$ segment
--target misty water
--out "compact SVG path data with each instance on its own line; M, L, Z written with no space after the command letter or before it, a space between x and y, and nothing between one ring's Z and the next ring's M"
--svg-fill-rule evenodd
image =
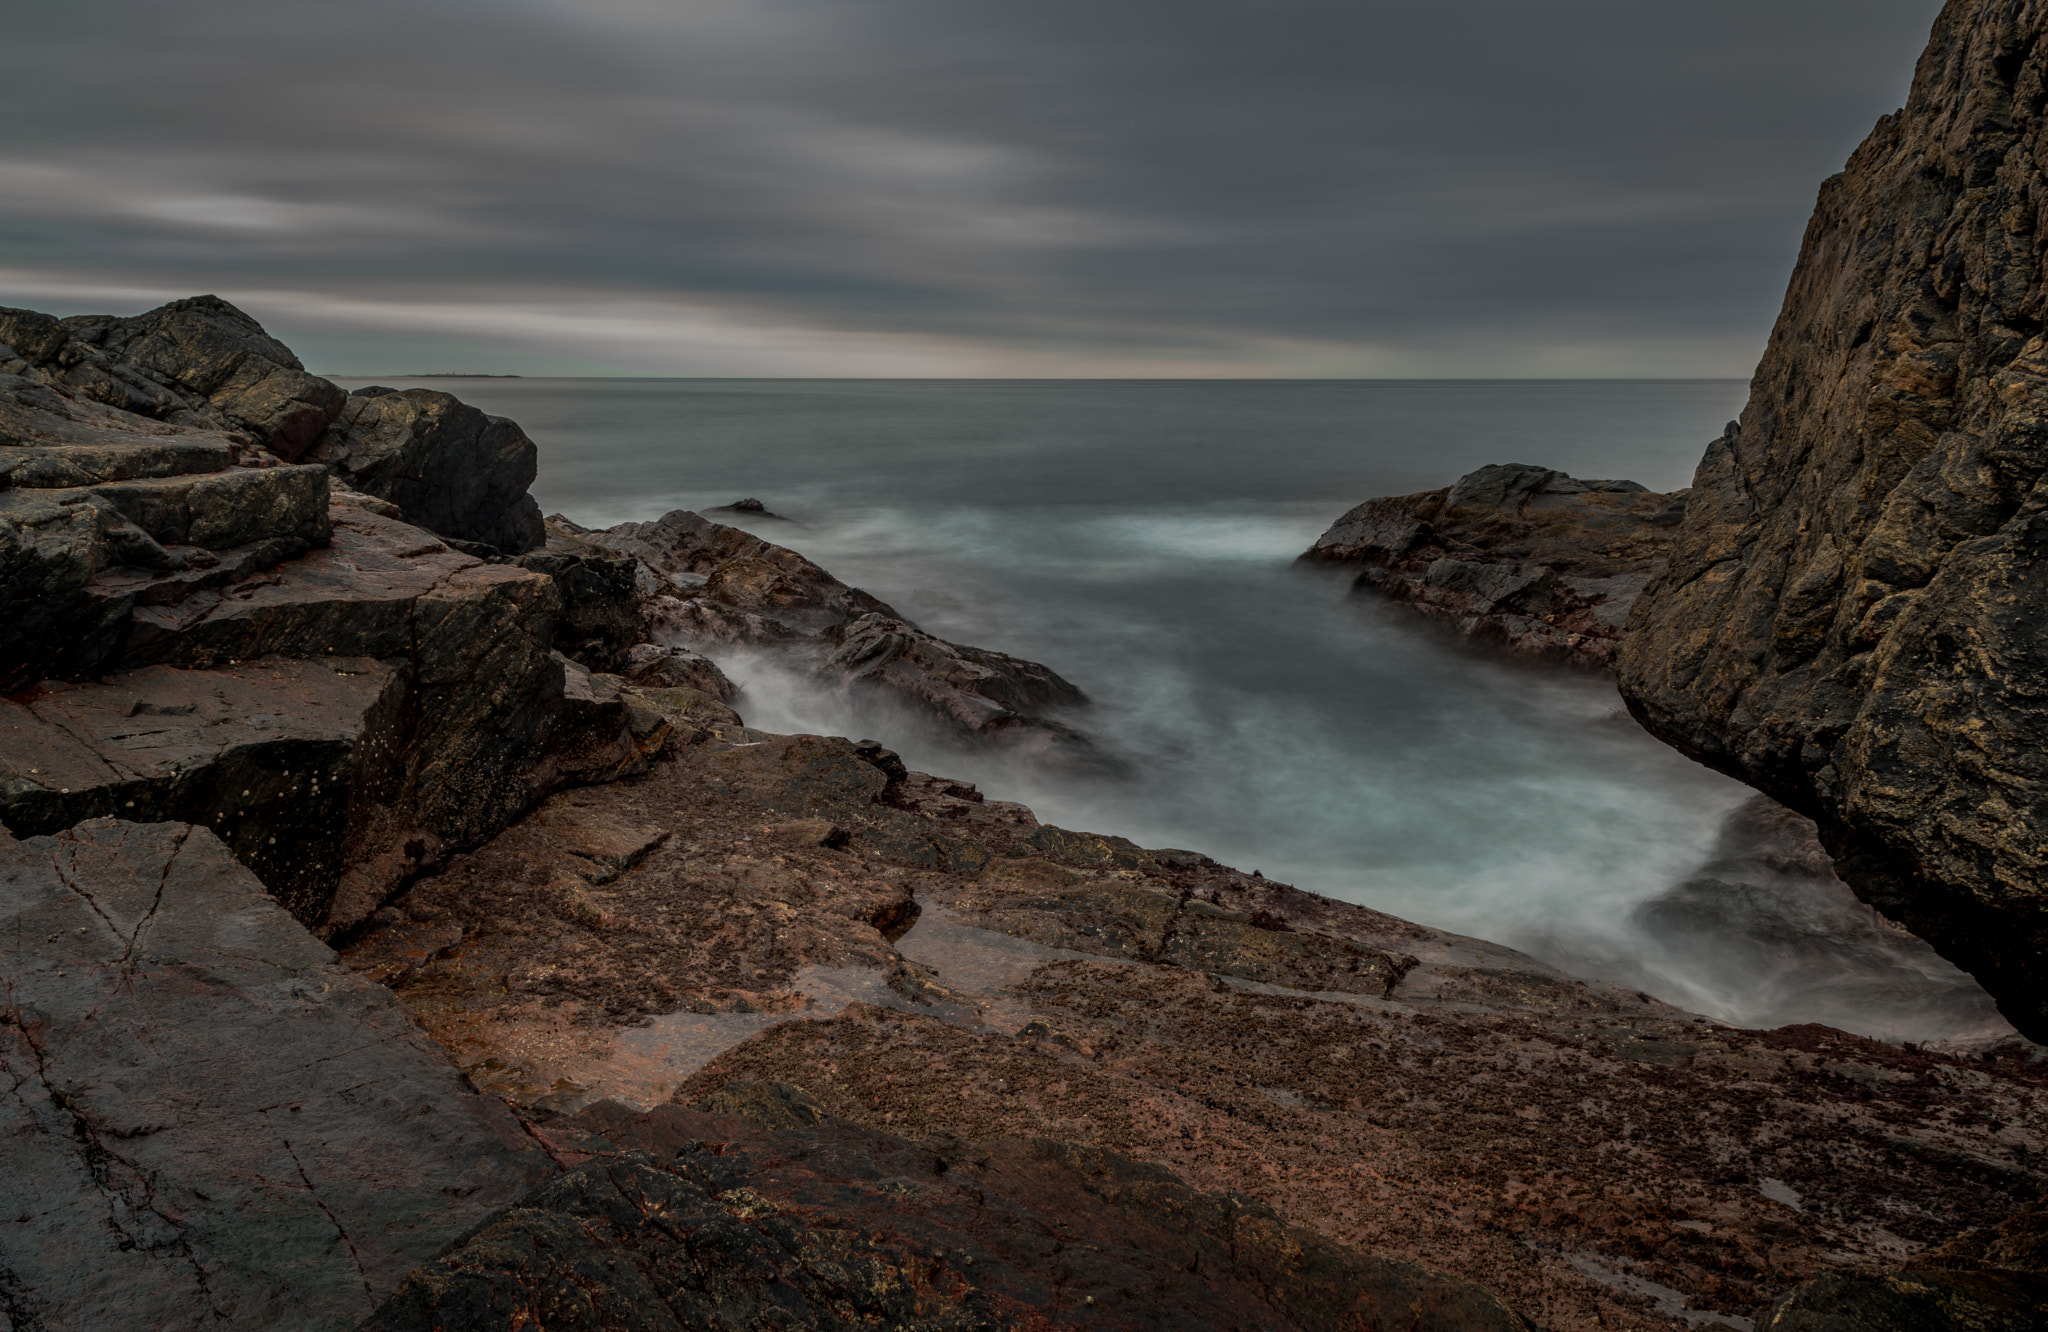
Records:
M1737 381L1505 382L1053 382L444 379L379 381L445 389L521 423L542 449L536 493L544 508L593 527L758 497L787 521L710 514L802 552L938 635L1042 661L1079 685L1093 704L1069 719L1130 764L1130 778L1096 782L1030 768L812 685L772 655L706 648L745 688L740 709L757 728L877 737L919 768L977 781L989 797L1027 802L1045 822L1203 851L1228 864L1445 929L1508 943L1580 974L1629 983L1696 1011L1751 1027L1812 1020L1899 1039L1973 1039L2009 1031L1970 979L1836 890L1767 868L1733 891L1717 886L1731 854L1716 838L1750 791L1655 742L1629 718L1606 678L1499 659L1459 644L1403 608L1350 594L1348 574L1293 563L1335 516L1366 497L1438 487L1487 462L1527 462L1670 489L1685 485L1705 443L1742 407Z

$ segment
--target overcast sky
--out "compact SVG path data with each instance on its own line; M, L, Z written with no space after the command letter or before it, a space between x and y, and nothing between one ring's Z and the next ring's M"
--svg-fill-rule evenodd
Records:
M208 290L247 308L324 373L435 371L757 375L1745 376L1762 348L1818 184L1904 95L1938 0L402 0L100 0L11 8L0 58L0 302L71 313L132 310Z

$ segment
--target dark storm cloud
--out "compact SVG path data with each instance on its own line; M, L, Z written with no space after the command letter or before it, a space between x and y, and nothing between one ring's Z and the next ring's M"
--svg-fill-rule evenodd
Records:
M12 17L0 96L13 132L0 152L0 301L81 310L208 288L245 304L333 369L400 369L426 355L471 366L764 373L1744 373L1768 327L1817 184L1903 94L1934 0L1455 0L1394 4L1357 0L355 0L346 6L215 0L117 0Z

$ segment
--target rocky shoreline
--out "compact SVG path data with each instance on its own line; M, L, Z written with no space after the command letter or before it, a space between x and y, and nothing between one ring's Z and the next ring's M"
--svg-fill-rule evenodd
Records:
M1315 896L1185 851L1041 824L1030 810L908 766L880 742L751 729L719 652L780 651L823 689L863 692L958 737L1101 773L1080 691L1044 665L936 638L791 550L687 511L599 532L543 515L529 494L536 448L517 425L430 390L339 390L227 303L204 296L129 318L0 311L0 1101L0 1329L747 1327L1851 1330L2036 1327L2047 1297L2048 1061L2017 1037L1948 1050L1810 1026L1741 1030L1493 945ZM2018 808L2027 784L2021 653L1961 689L1953 655L1928 657L1947 587L2021 539L2029 508L1955 499L2023 453L2024 338L1998 343L1973 271L2008 274L2015 250L1969 240L1916 288L1884 277L1887 421L1920 458L1841 451L1783 384L1877 374L1865 337L1816 370L1803 359L1854 302L1809 291L1857 209L1898 208L1891 150L1958 106L1979 116L1944 142L1970 172L2041 84L2025 22L1988 1L1955 0L1908 106L1827 197L1750 410L1680 495L1512 464L1351 511L1309 553L1459 629L1541 658L1611 669L1653 729L1777 796L1658 910L1694 929L1716 881L1778 894L1805 862L1810 816L1851 887L1974 968L2027 1032L2032 935L1957 943L1962 862L1992 867L1980 920L2031 921L2022 817L1948 825L1939 857L1872 812L1870 781L1907 803L1947 780L1980 811ZM1841 495L1871 467L1933 512L1961 534L1913 587L1872 552L1906 548ZM1971 706L2018 737L1956 757ZM1994 596L1964 579L1980 647ZM1898 737L1900 698L1942 723ZM1873 714L1838 715L1850 672ZM1778 780L1793 735L1805 784ZM1927 761L1871 763L1887 743Z
M1627 480L1582 481L1549 468L1523 464L1485 466L1438 490L1368 500L1342 515L1300 559L1309 563L1360 567L1354 587L1404 604L1466 637L1528 658L1612 670L1631 606L1665 562L1689 492L1660 494Z

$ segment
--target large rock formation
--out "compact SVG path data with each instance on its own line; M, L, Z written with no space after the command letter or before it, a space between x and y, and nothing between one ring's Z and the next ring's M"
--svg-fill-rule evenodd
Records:
M90 405L112 408L125 431L146 430L135 419L221 436L228 445L258 448L286 462L320 462L347 486L397 504L405 520L447 537L519 553L539 546L544 539L538 506L526 492L535 475L535 446L512 421L486 415L443 392L366 388L354 394L307 372L296 356L248 315L216 297L201 295L131 317L92 315L61 319L33 311L0 307L1 390L20 390L19 379L56 390L70 403L61 414L105 421ZM31 420L25 438L15 428L22 423L0 404L0 446L43 443L50 423Z
M1301 558L1305 562L1363 566L1354 586L1399 601L1471 638L1498 644L1521 655L1602 669L1611 668L1632 603L1662 564L1685 505L1686 493L1658 494L1628 480L1579 480L1551 469L1524 464L1496 464L1471 472L1449 487L1411 495L1370 499L1342 515Z
M516 561L492 545L436 538L404 514L480 537L523 501L533 448L517 430L436 394L396 412L334 415L351 399L301 371L292 355L226 303L199 297L127 321L0 311L0 330L30 350L0 353L0 821L18 835L51 834L100 815L207 824L305 925L332 931L359 921L407 878L492 835L560 784L608 778L642 767L664 730L658 714L554 649L556 636L599 668L621 664L640 627L633 566L601 550L531 553ZM387 469L285 463L362 434L374 418L391 450ZM383 499L338 484L335 471L399 497Z
M2048 285L2040 239L2048 230L2048 9L2033 0L1952 0L1939 16L1904 111L1885 117L1839 175L1826 182L1743 418L1708 448L1666 572L1636 604L1618 672L1632 710L1659 737L1812 817L1856 892L1977 976L2023 1032L2048 1039L2048 798L2048 667L2041 658L2048 586Z

